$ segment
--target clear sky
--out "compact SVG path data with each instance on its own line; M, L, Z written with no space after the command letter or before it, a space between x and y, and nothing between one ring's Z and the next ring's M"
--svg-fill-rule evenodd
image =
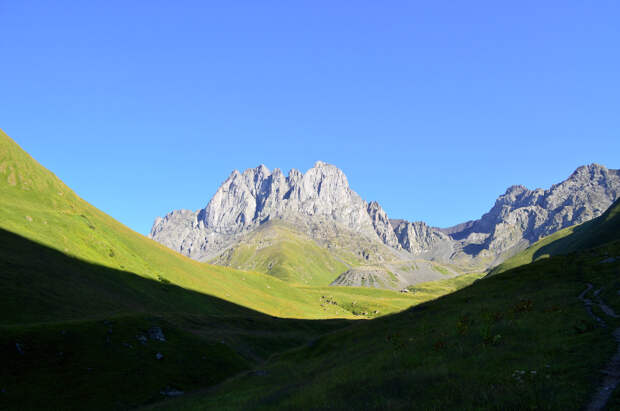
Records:
M263 163L270 168L307 170L319 159L343 168L353 189L368 201L379 200L390 217L424 221L440 227L480 217L510 184L545 188L566 178L579 165L594 162L620 169L620 2L614 1L345 1L0 1L0 127L85 199L139 232L147 234L155 217L176 208L201 209L233 169L245 169Z

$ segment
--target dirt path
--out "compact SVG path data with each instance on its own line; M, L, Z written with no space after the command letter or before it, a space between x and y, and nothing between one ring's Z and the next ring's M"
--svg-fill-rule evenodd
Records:
M586 294L588 294L593 287L593 285L587 282L587 288L577 298L584 303L586 310L591 317L601 326L606 327L605 321L593 313L592 308L593 303L591 299L585 298Z
M616 328L612 334L617 344L617 351L607 364L605 368L602 372L605 376L596 391L586 409L589 411L596 411L604 409L614 390L620 382L620 328ZM619 318L612 308L605 304L600 297L601 288L593 292L594 302L585 296L592 290L593 285L588 283L586 289L578 297L584 304L587 311L592 318L603 327L607 326L604 320L593 313L592 309L592 305L596 304L608 316L614 318Z

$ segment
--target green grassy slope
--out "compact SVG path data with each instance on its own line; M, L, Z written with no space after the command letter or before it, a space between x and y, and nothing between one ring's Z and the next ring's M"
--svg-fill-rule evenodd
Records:
M554 255L565 254L578 250L595 247L616 239L620 230L620 199L612 204L601 216L577 226L568 227L553 234L543 238L532 245L525 250L510 258L490 271L490 275L494 275L531 262Z
M617 275L620 263L600 264L602 256L620 254L620 240L595 250L549 258L482 280L457 292L394 315L355 324L322 337L312 343L276 356L260 368L261 372L239 376L208 392L160 404L156 409L194 410L211 409L394 409L581 409L586 405L603 377L600 371L618 348L610 332L620 325L620 320L605 317L609 327L600 327L588 314L578 296L589 282L602 289L601 295L616 312L620 311L619 280Z
M272 275L284 281L300 284L322 286L329 285L336 277L347 269L346 265L338 258L312 240L297 233L283 224L269 221L245 239L242 244L232 248L212 262L235 268L256 271Z

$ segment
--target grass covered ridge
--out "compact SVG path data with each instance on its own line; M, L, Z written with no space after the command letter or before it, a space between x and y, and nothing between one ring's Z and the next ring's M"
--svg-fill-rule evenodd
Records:
M256 271L272 275L284 281L304 285L311 285L322 286L329 285L338 275L346 270L347 266L342 259L338 258L312 240L297 233L283 224L274 222L268 222L244 239L243 243L230 249L211 262L235 268Z

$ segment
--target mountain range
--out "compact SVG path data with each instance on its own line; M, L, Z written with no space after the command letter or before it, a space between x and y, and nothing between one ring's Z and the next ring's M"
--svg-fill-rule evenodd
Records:
M617 362L620 300L618 275L620 264L620 200L616 200L603 214L584 223L560 229L504 261L490 272L451 276L452 265L417 257L400 243L389 245L390 231L377 231L376 227L392 228L398 241L408 223L390 220L376 203L360 203L364 208L335 207L323 184L313 192L327 200L322 210L313 194L291 193L313 213L310 218L282 207L281 216L271 218L264 201L255 206L247 196L247 212L262 215L265 221L246 219L235 242L214 259L225 267L194 261L131 230L85 201L0 131L0 399L0 409L130 409L148 407L159 409L412 409L585 409L620 408L620 398L614 390L620 368ZM502 202L496 215L500 219L527 208L562 226L572 203L572 216L588 214L573 205L585 200L590 210L601 194L614 188L607 180L613 171L589 165L550 190L524 191ZM407 264L416 276L425 269L443 276L442 280L409 286L401 292L349 285L378 285L401 280L388 267ZM481 233L485 218L454 229L436 231L454 241L464 241L454 233ZM358 202L352 191L340 192ZM367 209L368 220L355 213ZM358 228L358 217L370 224ZM250 270L236 270L234 266L254 267Z
M579 167L565 180L548 188L531 190L519 185L511 186L496 201L493 207L479 219L447 228L432 227L421 221L412 222L400 219L391 219L377 201L367 202L350 188L345 174L335 166L319 161L304 174L293 168L286 177L280 169L269 170L263 165L241 172L234 170L204 208L197 211L177 210L155 220L150 234L151 238L193 259L234 266L241 248L247 253L273 247L281 235L274 233L256 239L258 233L276 225L287 226L285 232L307 242L299 252L318 246L327 252L335 267L331 275L334 285L360 285L397 288L446 275L490 269L543 237L564 228L590 220L602 214L620 195L620 171L593 164ZM262 266L238 264L237 268L254 269L271 274L279 270L285 259L278 254ZM305 271L306 267L292 264L290 271Z

